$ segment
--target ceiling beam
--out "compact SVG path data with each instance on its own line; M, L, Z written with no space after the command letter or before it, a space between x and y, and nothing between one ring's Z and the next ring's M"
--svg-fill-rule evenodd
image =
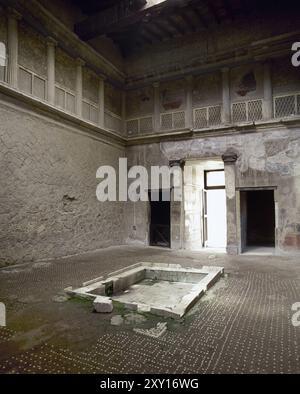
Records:
M212 16L214 20L217 24L220 24L220 19L215 7L214 6L212 1L208 0L203 0L203 4L205 4L205 5L209 11Z
M129 27L140 22L144 19L148 19L157 16L168 7L173 7L179 4L179 0L148 0L145 4L141 6L141 0L122 0L122 1L109 8L95 14L91 15L84 20L75 25L75 31L81 39L86 40L116 31L126 27ZM180 4L186 4L190 0L180 0ZM137 9L138 4L140 8Z
M197 31L196 30L196 26L195 28L194 23L184 10L182 10L180 14L177 15L184 21L184 22L186 26L188 31L193 32Z
M143 27L145 32L149 34L149 35L154 37L157 41L162 41L163 37L164 36L161 36L158 32L154 30L152 26L149 24L145 24Z
M184 35L185 34L185 30L181 28L181 26L172 19L172 16L171 16L167 18L166 21L175 31L181 35Z
M170 30L167 29L161 20L156 20L152 22L156 29L157 29L164 35L169 38L172 38L173 36L173 35Z
M191 8L192 11L204 29L208 29L208 25L203 16L199 10L198 8Z

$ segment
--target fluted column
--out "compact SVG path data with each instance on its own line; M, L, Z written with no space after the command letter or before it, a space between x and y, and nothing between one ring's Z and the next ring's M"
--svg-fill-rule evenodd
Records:
M193 127L193 107L192 103L193 83L193 76L190 76L186 77L187 86L186 103L186 127L190 129L194 128Z
M82 116L82 89L83 91L82 82L82 68L84 65L85 64L83 60L79 58L77 59L76 60L76 115L80 117Z
M263 119L267 120L271 119L273 116L273 96L272 89L271 70L270 63L265 61L264 66L264 80L263 84L264 94Z
M48 102L53 105L55 104L55 45L56 47L57 43L55 40L50 37L48 37L47 42L47 94Z
M153 85L154 91L154 130L155 132L159 132L160 130L160 97L159 82L155 82Z
M18 89L18 22L21 18L21 15L13 9L9 9L8 16L8 83L14 88Z
M223 70L222 68L222 123L227 124L231 123L231 115L230 94L230 83L229 70L228 68L224 68Z
M104 114L105 104L104 85L104 80L105 79L101 78L99 80L99 88L98 92L99 96L99 127L104 128Z

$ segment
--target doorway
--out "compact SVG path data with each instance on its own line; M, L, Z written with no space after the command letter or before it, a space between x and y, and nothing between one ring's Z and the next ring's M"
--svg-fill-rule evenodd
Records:
M170 247L170 201L163 201L163 195L167 192L170 196L170 191L159 190L156 193L157 198L154 199L159 201L153 201L151 192L149 192L150 212L150 245L155 246Z
M225 252L227 241L227 218L224 162L218 158L186 161L184 169L184 242L186 249L199 250L204 250L208 248L221 252Z
M256 249L271 248L275 248L275 211L274 190L248 190L240 192L241 212L241 248L243 252Z
M204 246L210 248L226 248L226 205L225 182L225 174L223 169L216 170L205 170L204 175Z

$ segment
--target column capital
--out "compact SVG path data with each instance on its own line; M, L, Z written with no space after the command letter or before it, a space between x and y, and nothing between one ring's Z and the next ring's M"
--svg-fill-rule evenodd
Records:
M178 167L183 168L185 164L185 160L183 159L176 159L178 160L174 159L176 160L169 160L169 167L180 166Z
M99 82L100 83L105 83L103 82L107 81L107 77L105 75L97 74Z
M57 46L58 44L57 39L56 41L53 37L49 36L46 38L46 42L47 46Z
M228 67L223 67L222 69L221 67L221 72L224 73L226 73L230 71L230 68Z
M226 164L234 164L237 160L238 156L235 152L229 151L227 152L226 152L222 155L222 159L225 165Z
M189 83L192 83L194 78L194 76L192 75L187 75L189 76L185 76L185 80Z
M82 67L86 64L84 60L78 57L78 58L75 59L76 65L78 66L82 66Z
M20 20L22 19L22 15L18 11L11 7L8 7L7 9L7 13L8 17L19 21Z

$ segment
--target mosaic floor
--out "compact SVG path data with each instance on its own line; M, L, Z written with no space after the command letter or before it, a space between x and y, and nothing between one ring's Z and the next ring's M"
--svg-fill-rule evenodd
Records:
M44 263L28 264L0 270L0 301L5 303L7 308L7 327L0 329L0 373L111 373L271 373L300 373L300 328L292 325L292 304L300 301L300 273L299 258L239 256L233 258L222 255L211 256L201 253L176 252L155 248L117 247L75 258ZM113 314L100 315L92 312L91 304L87 301L66 299L61 290L70 285L75 286L96 276L139 261L167 262L171 257L173 262L188 266L211 265L224 266L226 274L190 311L182 320L175 321L148 315L138 315L116 307ZM146 336L143 332L165 322L168 330L157 338ZM111 325L111 316L124 316L120 325Z

